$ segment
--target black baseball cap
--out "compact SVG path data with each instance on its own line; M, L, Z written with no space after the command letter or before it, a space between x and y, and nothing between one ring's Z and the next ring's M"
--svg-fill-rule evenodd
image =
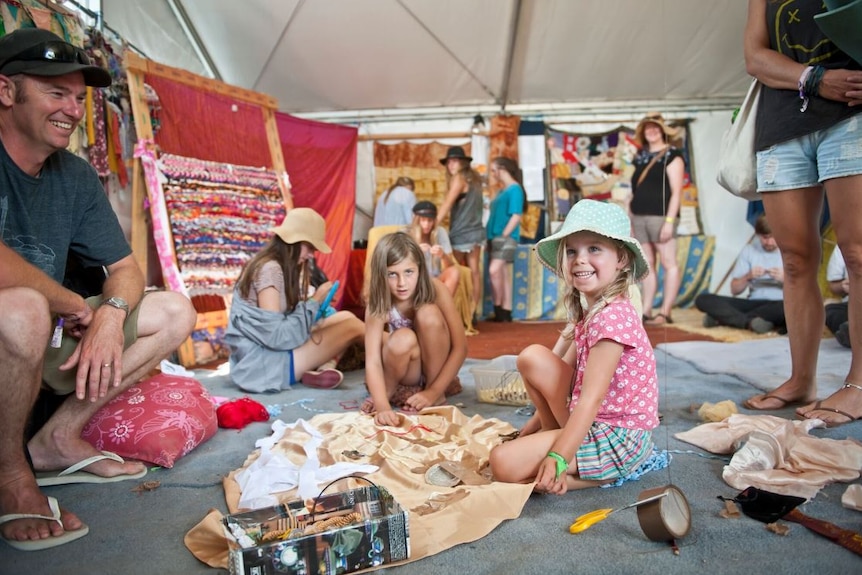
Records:
M416 203L412 209L413 213L418 216L435 218L437 215L437 207L432 202L428 201L421 201Z
M68 43L52 32L36 28L18 29L0 38L0 74L7 76L22 74L53 77L63 75L78 71L82 72L85 84L94 87L106 87L111 85L112 79L108 71L94 64L84 50Z

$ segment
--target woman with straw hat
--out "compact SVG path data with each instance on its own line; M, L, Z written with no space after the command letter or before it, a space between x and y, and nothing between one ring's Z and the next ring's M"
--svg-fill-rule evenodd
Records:
M289 211L281 224L272 230L272 240L244 266L234 291L225 340L230 349L230 375L233 382L245 391L254 392L279 391L300 382L309 387L332 389L341 383L344 374L333 368L314 370L319 366L338 358L350 345L364 341L364 323L349 311L339 311L325 317L319 311L333 284L327 281L315 290L310 289L309 263L315 252L330 253L331 249L325 240L325 221L319 214L310 208L294 208Z
M659 313L652 315L653 302L658 288L657 275L653 271L642 281L644 316L645 323L653 325L672 323L671 314L681 282L681 274L677 261L676 225L678 221L684 176L684 162L681 151L670 144L670 139L676 135L676 131L670 128L660 113L650 113L645 116L637 126L635 138L641 148L634 160L635 169L632 176L632 198L630 205L633 233L643 247L649 262L654 265L657 254L664 273L663 296Z

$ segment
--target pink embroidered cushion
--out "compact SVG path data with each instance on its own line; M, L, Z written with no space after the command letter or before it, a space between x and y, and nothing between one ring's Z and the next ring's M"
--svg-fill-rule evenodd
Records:
M169 469L177 460L214 435L218 427L215 409L208 392L200 382L193 378L174 375L158 374L140 382L119 395L97 412L83 430L81 437L98 449L111 451L123 457L153 463Z

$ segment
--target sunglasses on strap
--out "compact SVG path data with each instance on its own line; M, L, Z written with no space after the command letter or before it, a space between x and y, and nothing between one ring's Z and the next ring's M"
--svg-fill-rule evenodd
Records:
M68 63L74 63L86 65L92 65L92 60L82 49L67 43L58 41L49 41L38 44L20 52L8 58L0 64L0 70L10 63L21 61L35 61Z

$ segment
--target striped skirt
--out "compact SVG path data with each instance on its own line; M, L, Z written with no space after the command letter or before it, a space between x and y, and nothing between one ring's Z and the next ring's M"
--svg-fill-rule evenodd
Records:
M602 422L593 422L576 454L579 477L586 480L602 480L615 479L628 476L651 455L654 446L650 431L642 430L635 430L612 426Z

